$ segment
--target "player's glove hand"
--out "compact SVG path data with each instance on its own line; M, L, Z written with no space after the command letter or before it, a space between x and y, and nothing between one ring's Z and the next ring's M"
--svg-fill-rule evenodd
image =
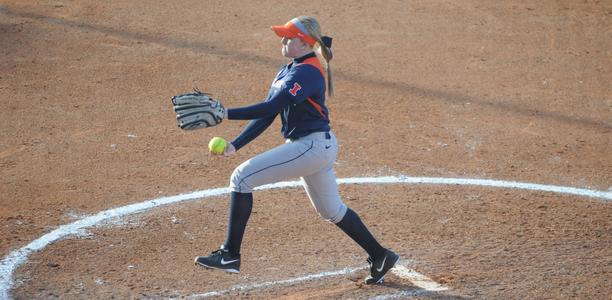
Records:
M175 112L178 125L181 129L188 130L193 130L215 126L221 123L226 115L226 111L220 101L211 98L209 94L200 92L196 88L194 92L181 94L172 97L172 101Z

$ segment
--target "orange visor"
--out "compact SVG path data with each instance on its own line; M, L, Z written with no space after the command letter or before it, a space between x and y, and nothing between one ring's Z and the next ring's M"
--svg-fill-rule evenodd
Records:
M287 38L293 38L298 37L311 46L315 46L316 40L309 35L306 29L300 21L296 17L288 22L284 25L276 26L272 26L271 29L275 32L277 36Z

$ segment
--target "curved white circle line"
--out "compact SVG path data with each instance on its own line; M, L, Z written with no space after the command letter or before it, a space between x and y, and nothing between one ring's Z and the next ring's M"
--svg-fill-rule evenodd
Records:
M31 253L42 250L47 246L68 236L79 233L82 229L90 227L102 221L145 211L156 207L184 201L223 195L229 193L229 188L216 188L184 194L159 198L103 211L68 224L63 225L33 241L21 248L13 251L0 261L0 299L8 299L10 289L13 284L12 276L17 267L23 263ZM414 184L459 185L468 185L520 189L551 192L596 198L612 201L612 192L576 188L572 187L527 183L510 181L479 179L426 177L391 176L384 177L367 177L341 178L337 180L339 184L395 184L399 183ZM301 181L288 181L262 186L256 189L261 190L294 187L301 186Z

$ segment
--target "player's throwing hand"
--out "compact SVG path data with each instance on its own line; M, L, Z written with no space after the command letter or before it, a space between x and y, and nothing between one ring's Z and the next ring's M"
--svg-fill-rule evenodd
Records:
M236 152L235 147L231 144L233 143L228 142L224 139L219 137L213 137L208 144L209 152L214 155L221 155L228 156L233 154Z

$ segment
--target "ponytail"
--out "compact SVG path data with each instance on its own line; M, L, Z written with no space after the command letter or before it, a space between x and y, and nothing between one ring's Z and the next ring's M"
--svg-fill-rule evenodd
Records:
M332 42L332 38L327 36L322 36L321 32L320 27L317 21L314 17L302 16L297 18L304 26L307 30L309 35L316 40L316 42L313 49L327 72L327 88L329 99L333 98L334 90L333 80L332 75L332 71L330 66L330 62L333 58L333 54L331 48Z

